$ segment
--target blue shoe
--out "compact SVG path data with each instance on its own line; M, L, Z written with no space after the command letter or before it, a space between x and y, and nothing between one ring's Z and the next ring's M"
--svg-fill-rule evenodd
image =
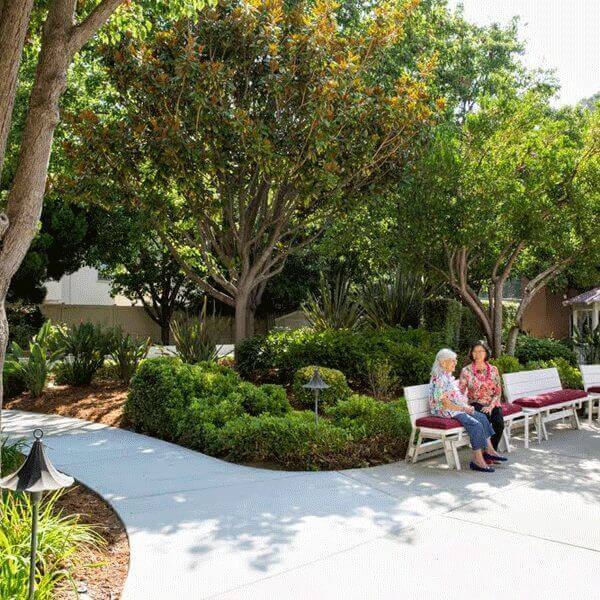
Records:
M475 463L471 461L469 467L470 465L470 469L474 471L481 472L491 473L495 472L495 468L489 467L484 468L479 466Z
M491 460L495 462L507 462L509 459L503 456L498 456L492 455L484 451L483 455L484 459Z

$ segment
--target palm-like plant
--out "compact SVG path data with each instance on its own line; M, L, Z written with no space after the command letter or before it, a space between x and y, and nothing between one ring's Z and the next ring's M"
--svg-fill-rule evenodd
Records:
M128 384L133 376L141 360L145 358L148 353L151 342L150 337L142 341L137 341L128 334L125 334L120 328L116 328L112 331L111 340L111 358L116 362L116 366L119 377L123 384Z
M198 318L193 318L175 319L172 325L172 331L177 351L182 360L187 363L194 364L204 361L215 361L218 357L218 352L215 334L209 326L206 312L207 306L207 299L205 297L202 309Z
M586 323L580 328L575 326L573 330L573 341L575 348L580 354L582 360L587 364L593 364L600 363L600 324L593 328Z
M425 277L419 274L398 270L390 277L385 277L368 283L363 287L359 296L359 302L364 313L365 321L374 328L389 326L410 326L417 327L420 322L424 300L427 295L428 287Z
M329 284L321 272L320 281L317 295L310 294L309 299L301 306L312 328L316 331L347 329L353 330L359 328L361 323L362 311L351 290L351 280L344 272L340 272L335 278L333 286Z

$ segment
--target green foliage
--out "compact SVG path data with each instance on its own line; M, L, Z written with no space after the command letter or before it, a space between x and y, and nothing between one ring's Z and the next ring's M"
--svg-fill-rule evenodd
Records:
M24 441L10 442L10 445L7 439L0 439L0 451L2 459L2 469L1 476L5 476L16 471L20 466L24 459L23 455Z
M56 589L59 584L66 581L74 585L73 577L82 564L77 553L103 545L104 542L91 526L79 522L79 516L65 516L58 509L56 504L62 492L58 492L51 495L46 495L40 506L39 519L38 559L36 573L36 599L47 600L54 598ZM31 501L28 494L6 494L0 495L0 597L4 599L25 599L28 586L31 525Z
M236 351L236 366L244 378L258 377L267 380L292 381L293 375L299 368L315 364L341 371L352 381L359 382L365 386L369 384L369 365L375 362L388 361L392 368L391 374L399 380L400 386L427 382L435 353L439 346L439 336L420 329L387 328L376 330L369 329L359 332L352 332L347 330L316 332L306 329L289 332L274 331L265 336L252 338L239 345Z
M349 434L325 419L319 419L318 434L315 438L314 414L309 411L293 411L283 416L265 414L255 417L246 415L228 422L217 434L211 444L212 450L230 460L257 463L274 463L288 469L305 469L310 456L314 468L328 467L332 456L340 455L350 438Z
M28 304L19 300L6 305L6 311L9 328L10 340L16 342L21 348L26 347L45 321L43 314L37 304Z
M180 359L166 357L144 360L133 377L124 415L136 430L179 443L210 454L238 461L275 464L283 468L304 469L310 456L313 468L343 468L363 464L366 458L376 461L398 458L404 450L409 430L405 404L401 401L386 403L364 397L355 396L339 410L333 408L328 419L320 416L316 438L313 412L292 410L287 400L285 390L279 386L266 384L257 386L241 381L231 369L208 362L192 365L184 363ZM349 400L346 394L335 406Z
M50 321L46 321L37 333L29 343L27 357L22 349L16 342L12 342L6 359L4 368L10 395L20 388L21 381L25 388L30 391L33 397L39 396L44 389L49 372L49 366L55 354L56 337L59 330L51 325ZM10 390L11 384L14 390Z
M399 385L399 380L393 373L393 368L391 364L388 360L381 360L371 359L367 361L367 372L370 388L374 397L380 400L391 397Z
M399 269L392 276L369 282L361 289L358 300L364 314L364 320L374 328L392 327L396 326L407 327L419 327L421 319L423 304L427 291L426 281L422 275L406 272Z
M579 354L584 364L596 364L600 363L600 324L593 329L589 326L585 326L581 329L575 327L573 331L573 343L575 348Z
M57 343L60 353L65 357L59 369L61 382L76 386L89 385L97 371L102 367L105 355L110 352L111 334L100 325L89 322L84 322L69 329L60 331L57 338Z
M129 334L125 334L120 328L115 328L111 333L110 347L111 351L111 356L116 364L116 371L121 382L125 384L129 383L139 364L147 355L151 342L150 337L140 342L132 338Z
M218 357L215 334L209 329L206 313L207 302L205 297L202 309L198 319L187 318L175 320L172 325L173 335L177 352L184 362L192 364L198 363L204 361L215 361Z
M328 283L323 274L321 274L319 289L317 295L310 293L308 300L301 306L312 328L316 331L339 330L343 329L354 330L360 326L362 313L359 305L355 300L350 288L351 281L347 274L340 272L335 278L333 286Z
M311 408L314 406L314 391L303 388L303 385L309 382L316 368L318 368L324 382L331 387L319 391L319 404L322 406L332 405L344 399L350 395L350 389L347 382L346 377L341 371L327 368L311 365L298 369L294 375L292 389L295 397L304 407Z
M335 424L351 433L354 439L362 439L374 437L387 438L392 441L405 440L410 435L411 425L405 401L401 400L390 402L382 402L367 396L353 395L347 399L340 401L335 405L327 409L327 413L333 420Z
M490 360L490 364L496 366L498 370L500 375L522 371L524 368L516 357L509 355L504 354L496 358Z
M562 387L566 389L583 389L583 382L581 373L579 369L563 358L559 357L551 360L540 360L528 362L525 367L526 370L531 370L551 368L556 368L558 371Z
M515 356L521 364L525 364L535 361L546 361L558 358L562 358L572 365L577 365L576 357L573 351L560 341L550 338L538 338L526 335L520 335L518 338L515 351Z

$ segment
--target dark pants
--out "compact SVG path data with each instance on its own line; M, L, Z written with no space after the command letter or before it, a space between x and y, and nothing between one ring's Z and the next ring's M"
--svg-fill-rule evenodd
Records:
M497 450L504 430L504 421L501 408L495 406L489 414L483 413L488 419L492 426L495 434L491 436L491 443L495 450ZM478 412L482 412L483 405L476 403L471 404Z

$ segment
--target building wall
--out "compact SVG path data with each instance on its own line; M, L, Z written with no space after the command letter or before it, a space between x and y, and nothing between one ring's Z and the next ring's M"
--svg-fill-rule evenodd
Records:
M564 299L563 294L556 294L551 292L544 287L534 298L526 310L523 319L523 329L528 333L537 337L553 337L557 339L568 337L570 333L570 318L571 312L569 307L565 307L562 303Z
M108 327L119 326L125 332L137 338L145 338L150 337L152 342L157 344L161 342L159 326L148 316L143 307L137 306L76 305L54 304L44 304L40 307L43 314L54 323L70 326L76 325L82 322L94 322ZM234 326L233 319L224 317L219 317L210 320L209 326L215 332L218 344L233 344L234 336ZM256 319L255 330L257 334L265 333L267 328L266 321Z

